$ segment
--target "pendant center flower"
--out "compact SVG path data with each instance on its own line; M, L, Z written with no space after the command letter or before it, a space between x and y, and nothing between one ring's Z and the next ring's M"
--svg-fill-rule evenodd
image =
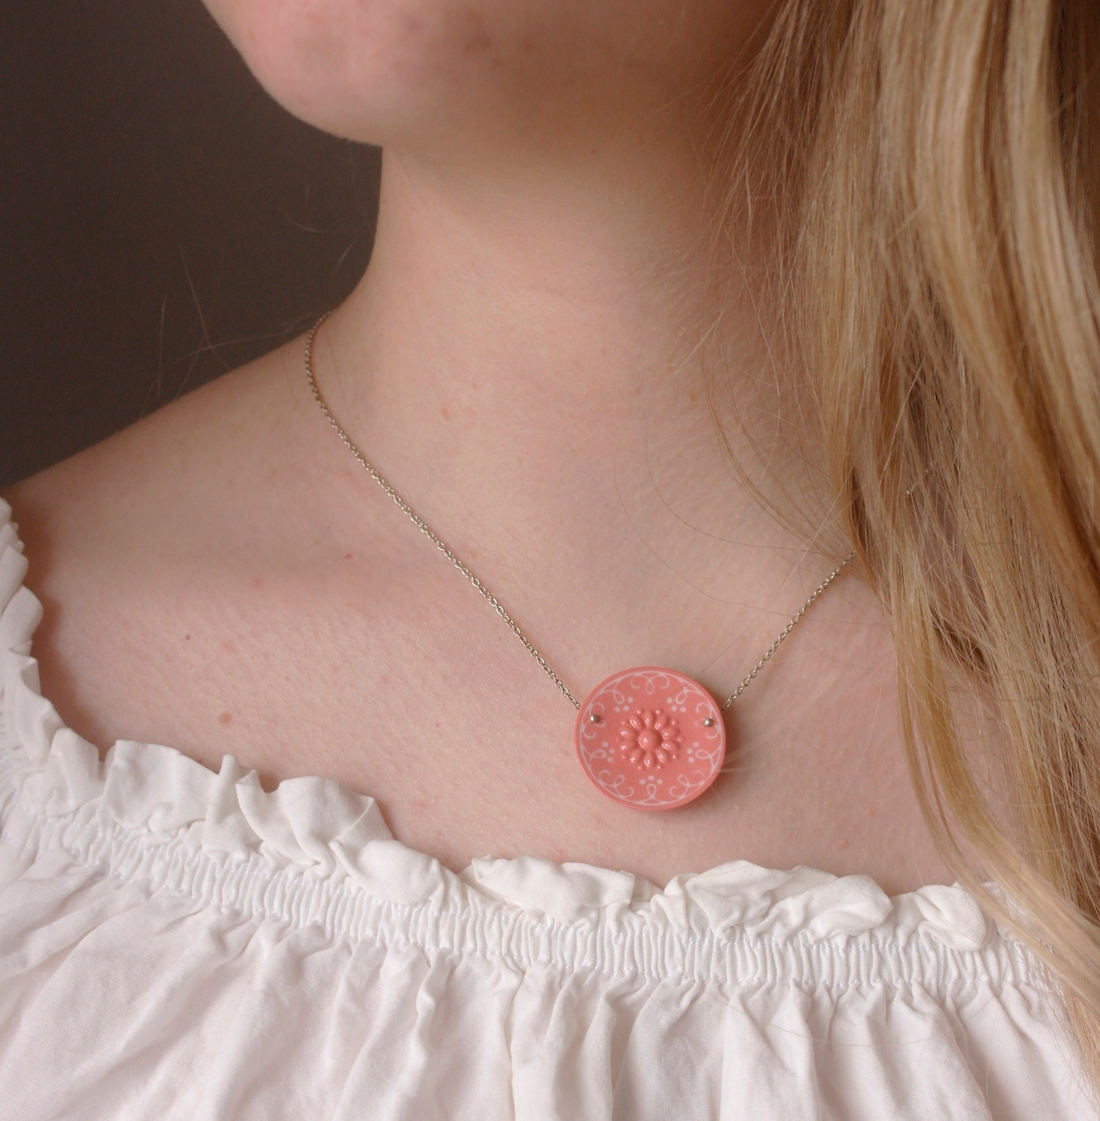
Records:
M661 710L645 710L638 708L631 714L620 731L620 749L632 763L648 768L660 767L676 758L680 748L680 734L678 726L668 713Z

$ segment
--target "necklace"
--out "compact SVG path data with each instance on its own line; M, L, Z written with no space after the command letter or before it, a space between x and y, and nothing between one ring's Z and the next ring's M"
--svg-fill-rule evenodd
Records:
M722 769L726 750L726 731L723 715L765 665L817 599L855 556L852 552L819 585L721 707L707 689L683 673L663 667L645 666L619 671L599 683L582 702L578 700L500 602L447 544L429 527L368 460L331 413L316 384L312 360L314 338L330 313L324 314L306 336L305 373L313 397L337 435L371 477L427 538L438 548L487 601L577 711L574 729L575 750L583 770L596 787L615 802L642 810L665 810L679 807L701 796L713 783Z

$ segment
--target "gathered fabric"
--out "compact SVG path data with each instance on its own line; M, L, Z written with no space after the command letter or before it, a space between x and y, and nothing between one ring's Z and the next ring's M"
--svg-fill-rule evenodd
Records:
M621 871L531 858L476 860L460 874L394 840L374 799L320 778L291 778L269 793L229 755L217 774L170 747L119 740L105 755L66 726L41 691L31 644L42 606L23 582L27 566L9 506L0 505L0 1121L83 1119L223 1121L602 1121L980 1119L1096 1118L1100 1116L1044 972L1023 944L993 923L961 887L932 886L891 898L871 879L800 868L776 872L743 861L673 878L663 888Z

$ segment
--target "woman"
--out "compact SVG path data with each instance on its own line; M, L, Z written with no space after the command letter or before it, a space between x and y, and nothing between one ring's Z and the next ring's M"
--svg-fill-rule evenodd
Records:
M1100 1002L1096 642L1100 613L1096 80L1100 19L1087 0L815 0L610 4L208 0L212 12L271 95L315 126L385 148L375 255L358 289L314 332L11 490L0 559L6 743L0 885L0 1117L676 1118L1094 1117ZM695 717L599 691L620 668L666 666L699 681ZM629 764L656 790L698 743L687 733L728 738L697 788L641 813L622 792ZM594 762L585 744L611 724L625 738ZM376 466L409 506L399 510L348 449ZM422 518L459 572L405 514Z

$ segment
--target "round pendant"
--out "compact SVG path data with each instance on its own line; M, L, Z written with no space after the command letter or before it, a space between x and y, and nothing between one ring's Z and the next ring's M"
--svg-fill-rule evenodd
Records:
M577 752L583 770L600 791L618 803L642 810L666 810L682 806L703 794L715 780L724 762L726 735L721 710L709 692L691 678L672 670L656 667L640 667L617 673L600 683L582 703L574 730Z

